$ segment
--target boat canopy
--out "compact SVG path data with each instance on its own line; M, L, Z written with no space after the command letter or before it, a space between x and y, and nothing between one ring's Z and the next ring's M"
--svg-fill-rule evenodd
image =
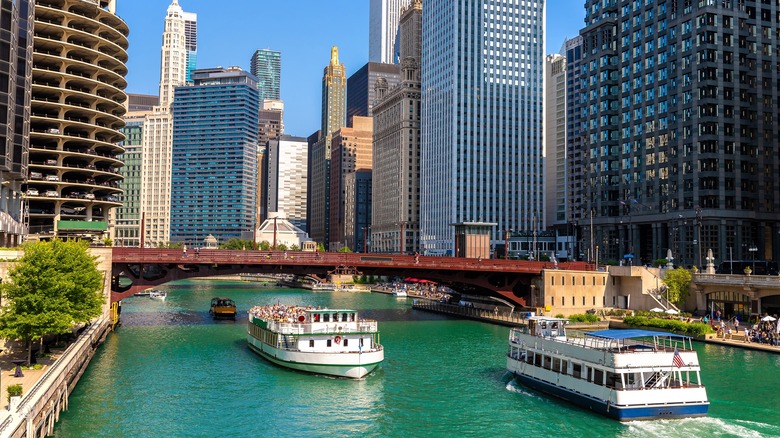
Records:
M690 339L691 337L672 333L634 329L618 329L616 330L604 330L592 332L586 332L585 336L616 340L629 339L648 337L664 337Z

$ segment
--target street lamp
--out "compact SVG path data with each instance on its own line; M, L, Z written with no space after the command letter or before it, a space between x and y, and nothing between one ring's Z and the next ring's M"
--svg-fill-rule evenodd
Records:
M752 270L755 275L755 255L758 250L758 248L753 243L748 249L748 250L751 254L752 264Z

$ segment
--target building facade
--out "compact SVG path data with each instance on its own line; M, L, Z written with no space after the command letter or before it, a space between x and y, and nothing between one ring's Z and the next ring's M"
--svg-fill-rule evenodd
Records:
M0 121L0 246L9 247L18 245L26 233L25 226L28 203L23 202L23 182L28 178L28 164L30 121L30 104L32 80L34 10L32 2L25 0L14 2L2 2L0 13L3 19L0 23L0 90L0 113L3 117Z
M371 217L369 247L371 252L398 253L403 249L409 252L420 252L419 240L420 210L420 84L420 65L422 29L422 1L416 0L403 10L400 23L401 82L393 88L383 79L378 79L374 85L377 99L374 108L373 175L372 213Z
M331 142L334 132L346 125L346 74L344 64L339 62L338 55L338 48L334 46L331 50L331 56L330 63L325 67L322 82L322 106L321 129L317 140L311 147L309 164L310 168L309 182L310 190L308 194L310 214L308 218L309 224L309 235L315 241L328 247L330 227L330 181L331 171L330 167L331 147Z
M115 210L115 229L113 238L115 246L126 246L137 247L141 245L141 220L140 199L143 134L143 127L145 114L129 112L125 117L125 127L121 129L126 139L120 144L124 149L124 153L119 157L124 163L122 170L123 178L118 187L123 191L118 198L123 205Z
M421 241L424 252L430 254L454 254L454 231L451 224L473 222L497 223L491 235L491 244L503 244L506 230L525 229L543 210L543 103L545 2L529 2L522 0L479 1L476 9L483 12L475 14L470 3L429 0L423 6L422 75L421 182Z
M579 225L584 213L583 208L583 183L584 177L582 173L583 155L580 115L581 89L581 72L582 48L583 40L580 35L565 41L566 58L566 121L567 125L566 132L567 208L567 219L569 223L569 228L573 230L573 257L579 260L588 260L587 247L583 241L585 227Z
M401 8L407 0L370 0L369 13L369 61L371 62L391 64L399 62L399 37L398 32Z
M359 169L346 175L344 179L344 242L346 246L356 252L369 252L369 242L368 237L370 232L372 205L372 171L368 169Z
M257 49L250 60L250 70L253 75L257 77L261 100L280 100L281 58L281 52L269 49Z
M118 158L125 150L117 144L124 140L123 133L126 96L127 53L129 28L116 14L114 1L98 0L87 2L76 0L36 0L34 14L34 38L30 127L29 173L26 188L29 216L29 237L34 239L63 238L77 238L99 242L110 235L109 224L110 209L121 206L119 201L122 161Z
M748 0L639 2L617 1L605 6L599 1L586 1L586 26L580 33L583 38L582 119L586 212L592 212L593 232L590 245L597 246L601 260L617 260L632 255L647 264L671 251L674 265L702 266L708 249L712 249L717 263L729 259L776 259L780 256L780 163L777 152L779 109L776 103L779 76L776 32L780 7L774 2ZM581 222L590 222L588 215Z
M375 89L375 83L380 77L385 79L389 88L395 87L400 82L400 74L399 65L395 64L385 64L369 62L349 77L347 81L347 101L346 105L347 111L347 126L352 126L352 120L353 116L370 117L373 115L372 108L376 100Z
M192 72L197 69L197 14L189 12L183 12L185 37L186 57L186 67L185 80L187 84L192 83Z
M360 169L371 170L372 164L373 118L356 116L353 120L353 127L344 127L335 132L332 139L330 166L331 171L330 180L330 244L328 248L333 251L338 250L347 245L346 237L348 224L346 218L346 200L347 192L345 182L348 175ZM358 249L350 247L354 252Z
M171 186L171 165L173 121L170 109L173 98L174 88L187 84L187 38L185 13L179 5L177 0L173 0L167 11L162 39L159 103L146 117L144 122L140 206L143 224L142 245L153 246L165 244L171 240L170 230Z
M263 215L264 219L270 217L270 212L283 212L285 217L298 228L305 230L306 226L308 155L308 144L305 138L285 135L278 139L269 141L264 158L268 163L264 166L267 170L265 201L266 211Z
M194 246L210 234L221 242L242 237L242 232L251 234L256 226L257 168L257 131L260 102L255 77L237 67L196 70L193 74L194 85L176 88L172 110L173 127L171 205L171 241Z

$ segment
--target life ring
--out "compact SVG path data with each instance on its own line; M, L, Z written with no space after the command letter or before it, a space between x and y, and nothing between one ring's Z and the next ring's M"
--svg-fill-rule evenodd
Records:
M338 345L341 341L341 336L336 336L334 339L334 340Z

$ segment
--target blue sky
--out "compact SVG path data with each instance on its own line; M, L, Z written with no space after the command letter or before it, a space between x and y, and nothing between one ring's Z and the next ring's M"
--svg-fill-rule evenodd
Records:
M368 61L368 0L178 0L184 11L198 13L198 68L239 66L249 71L249 60L256 49L267 48L282 51L282 85L281 96L285 103L285 133L305 137L320 128L321 79L325 65L329 62L331 46L336 45L349 76ZM172 0L118 0L117 12L128 24L131 30L128 69L128 93L158 94L161 39L166 11ZM548 0L547 13L547 53L557 53L566 38L576 35L583 24L584 12L584 0Z

